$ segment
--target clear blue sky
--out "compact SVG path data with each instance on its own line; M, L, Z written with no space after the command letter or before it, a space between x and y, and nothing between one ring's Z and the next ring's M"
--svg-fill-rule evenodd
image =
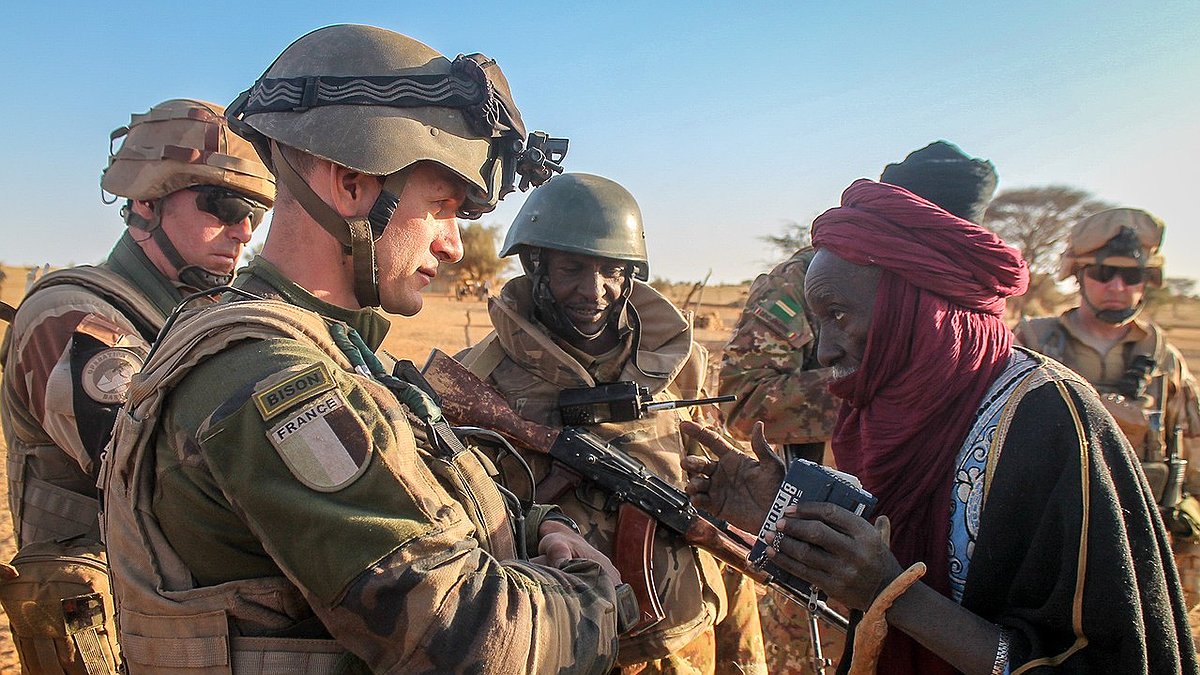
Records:
M807 221L837 202L842 189L859 176L876 178L884 165L939 137L996 162L1001 189L1059 183L1086 189L1104 199L1153 211L1167 222L1167 275L1200 278L1200 2L908 2L752 3L552 2L478 3L460 2L388 2L351 10L309 2L204 2L10 3L0 56L7 65L0 123L8 136L0 170L4 239L0 260L8 264L96 262L122 231L116 207L101 204L97 179L106 163L109 132L164 98L192 97L227 103L252 83L287 44L314 28L333 23L370 23L411 35L450 55L478 50L499 60L529 127L571 137L568 170L600 173L625 184L639 200L645 216L652 276L698 281L711 268L714 282L750 279L775 258L757 237L778 232L787 221ZM512 198L483 222L507 225L522 201Z

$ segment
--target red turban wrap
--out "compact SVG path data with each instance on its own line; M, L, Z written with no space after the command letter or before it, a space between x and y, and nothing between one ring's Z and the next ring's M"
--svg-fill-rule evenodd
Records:
M959 218L899 187L859 179L842 194L842 205L823 214L813 222L813 245L850 262L882 268L863 360L856 372L831 384L831 391L844 400L831 442L838 468L858 476L879 501L878 513L888 515L892 523L891 548L903 566L923 560L929 569L925 582L949 596L948 535L954 463L985 392L1007 363L1014 337L1001 318L1007 297L1025 292L1029 273L1019 253L983 227ZM903 634L893 631L888 638L878 672L953 672L949 666Z

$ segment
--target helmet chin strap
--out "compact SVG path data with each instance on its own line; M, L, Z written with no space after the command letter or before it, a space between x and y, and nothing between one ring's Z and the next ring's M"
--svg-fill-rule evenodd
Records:
M1145 293L1136 305L1130 308L1118 309L1098 309L1088 296L1082 277L1084 271L1080 270L1077 274L1081 297L1084 303L1100 321L1115 326L1120 326L1132 321L1143 308L1146 301Z
M272 164L278 181L284 185L309 215L342 245L344 254L352 256L355 298L362 307L380 307L377 264L374 243L383 233L399 201L408 173L403 171L387 176L382 189L367 217L345 219L314 192L311 187L294 168L285 152L273 139L270 144Z
M569 342L582 344L600 339L608 329L617 327L626 310L629 296L632 290L632 284L627 274L620 297L614 302L604 323L592 334L585 333L578 328L554 298L550 290L548 275L539 251L531 251L528 257L527 273L531 276L533 283L532 293L536 318L553 332ZM526 256L521 256L524 264Z
M175 269L178 281L188 286L201 291L216 287L229 285L234 277L233 273L223 274L215 273L200 266L189 263L179 252L162 226L162 199L153 201L153 220L149 221L132 212L128 205L124 207L129 226L148 232L170 264Z

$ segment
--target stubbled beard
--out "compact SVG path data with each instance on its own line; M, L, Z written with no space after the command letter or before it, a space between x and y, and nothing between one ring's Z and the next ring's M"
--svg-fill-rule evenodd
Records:
M836 365L832 367L832 374L835 379L842 379L850 376L856 373L858 369L857 365L853 366L841 365Z

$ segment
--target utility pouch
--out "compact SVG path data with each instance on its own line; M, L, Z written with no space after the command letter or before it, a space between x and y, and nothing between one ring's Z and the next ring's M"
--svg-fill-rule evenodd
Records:
M1101 402L1115 420L1123 433L1129 441L1140 460L1161 460L1163 457L1146 457L1146 440L1150 427L1150 421L1147 416L1145 409L1134 400L1129 399L1119 394L1107 393L1100 396Z
M108 675L117 673L117 642L107 564L103 547L97 542L82 542L76 539L42 542L23 547L0 576L0 602L9 618L14 641L24 672L58 675Z
M1168 510L1164 513L1165 524L1175 539L1196 542L1200 542L1200 502L1195 497L1188 495L1182 499L1176 507Z

